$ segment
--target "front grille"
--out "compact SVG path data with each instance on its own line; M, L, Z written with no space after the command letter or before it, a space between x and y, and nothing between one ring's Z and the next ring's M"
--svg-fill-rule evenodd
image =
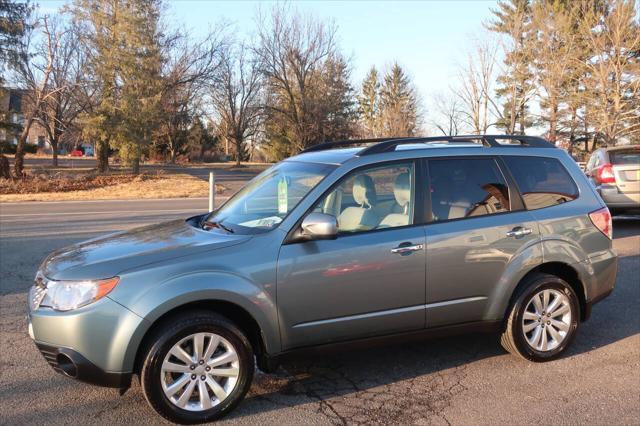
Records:
M58 350L56 347L45 345L39 343L35 343L41 353L45 359L53 369L57 372L62 373L62 370L59 368L57 360Z

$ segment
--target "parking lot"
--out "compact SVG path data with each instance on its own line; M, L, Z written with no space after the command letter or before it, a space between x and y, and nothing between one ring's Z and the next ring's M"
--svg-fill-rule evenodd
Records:
M289 362L272 375L259 373L246 400L222 424L373 424L377 423L438 424L640 424L640 218L619 218L614 221L614 246L621 258L616 289L611 297L595 306L590 322L583 324L567 357L545 364L532 364L509 355L500 347L497 335L463 336L353 352L318 356ZM41 259L54 249L106 232L191 214L206 209L206 199L155 201L3 204L0 208L0 327L0 424L126 424L157 424L161 419L147 406L137 383L121 398L115 390L95 387L70 380L53 372L28 338L26 324L26 294Z

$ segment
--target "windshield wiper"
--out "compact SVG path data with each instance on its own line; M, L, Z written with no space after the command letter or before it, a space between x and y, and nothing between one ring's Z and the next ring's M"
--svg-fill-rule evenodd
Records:
M218 222L205 220L202 225L203 229L208 230L207 227L216 227L222 229L227 232L230 233L234 233L234 230L222 224L222 222Z

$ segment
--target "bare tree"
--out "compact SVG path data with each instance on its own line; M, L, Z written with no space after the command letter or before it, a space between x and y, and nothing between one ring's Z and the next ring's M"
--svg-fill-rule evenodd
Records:
M37 44L36 54L32 49L32 41L33 31L29 31L25 35L23 46L24 52L21 56L24 60L17 64L17 78L24 89L23 102L24 121L22 131L17 143L14 165L14 172L17 177L22 177L24 173L24 149L30 129L46 102L56 94L60 89L51 89L49 83L56 58L64 32L57 32L51 28L49 16L37 20L33 27L34 31L42 31L42 41Z
M165 85L162 96L161 107L161 115L157 134L165 143L170 155L170 161L174 163L178 154L187 144L189 130L198 109L202 108L201 101L206 95L210 86L214 84L221 65L221 56L224 42L221 31L213 31L202 41L194 42L183 34L177 33L168 39L163 48L167 59L163 72Z
M603 15L596 8L590 7L582 21L581 32L593 56L586 62L586 76L584 83L589 95L588 105L591 122L599 136L608 144L614 145L620 137L630 137L640 133L640 119L638 98L640 97L640 66L638 59L640 48L640 27L635 9L635 2L631 0L615 0L610 3L609 8Z
M227 47L222 54L221 67L218 81L213 87L211 97L218 121L218 135L224 139L234 144L235 148L236 165L239 165L244 156L244 143L255 136L259 130L262 112L261 101L261 93L262 83L261 74L258 63L248 56L249 51L243 43L236 47Z
M500 109L496 101L493 97L493 85L496 78L494 70L496 65L496 58L497 50L494 43L490 42L477 43L472 51L467 54L467 63L459 69L459 86L456 93L462 105L461 111L469 128L476 134L485 134L490 126L493 125L493 117L500 114Z
M51 95L42 103L42 107L37 111L36 120L46 131L52 148L53 156L52 162L54 166L58 166L58 152L60 141L72 127L79 114L85 110L88 98L81 96L81 88L85 86L86 60L83 49L78 49L79 38L77 32L72 28L65 28L60 34L57 51L53 57L50 77L47 89ZM56 32L60 25L59 20L50 20L51 31ZM41 56L46 52L39 52Z
M461 133L465 126L465 114L463 113L461 100L453 93L447 94L440 93L433 97L433 112L430 124L438 131L447 136L457 135Z
M335 26L310 17L303 17L296 13L290 15L287 5L280 5L273 8L269 19L261 15L258 20L258 44L254 51L268 86L270 102L266 106L271 117L286 123L287 130L290 134L286 135L294 151L299 151L318 141L318 136L314 130L316 126L313 86L318 70L326 59L336 55Z

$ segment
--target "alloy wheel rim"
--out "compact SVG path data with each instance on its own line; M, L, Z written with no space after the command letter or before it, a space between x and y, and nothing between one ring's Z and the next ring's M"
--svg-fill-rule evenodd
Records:
M236 350L230 342L219 335L212 333L195 333L180 340L169 350L163 361L161 369L161 383L164 394L171 403L180 408L190 411L202 411L210 409L223 402L235 388L239 377L239 358Z
M540 352L545 352L553 350L560 346L567 336L570 330L572 317L571 304L567 295L560 291L552 289L545 289L535 294L528 303L522 318L522 329L525 337L530 347Z

